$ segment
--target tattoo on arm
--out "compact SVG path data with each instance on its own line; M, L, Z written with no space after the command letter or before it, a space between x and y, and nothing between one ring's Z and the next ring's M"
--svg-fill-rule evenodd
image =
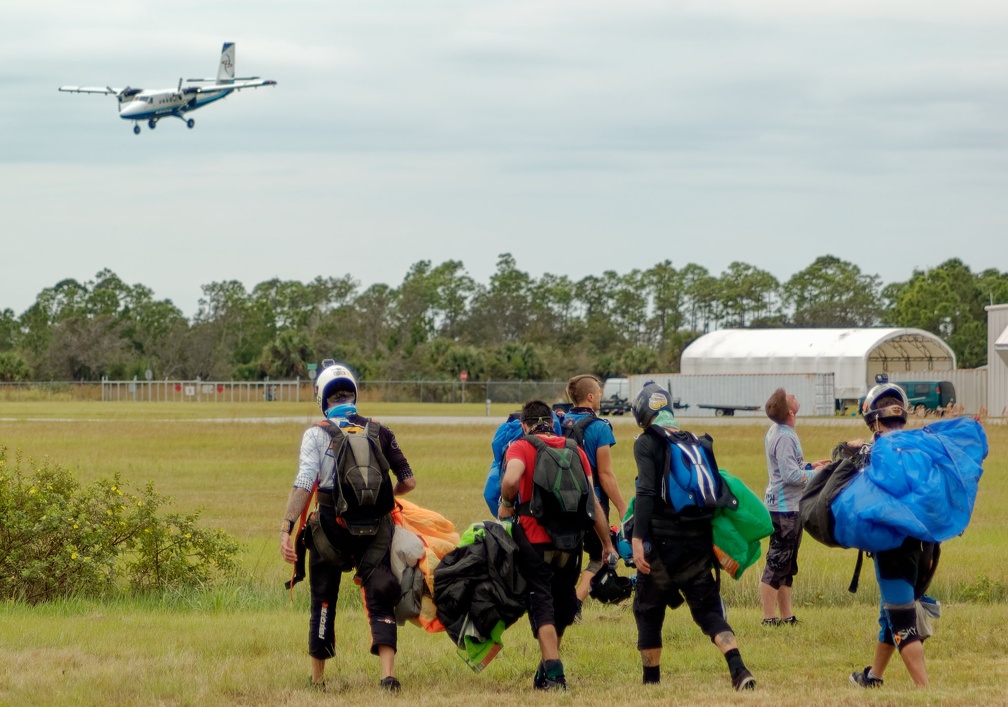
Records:
M294 520L298 518L309 500L310 492L300 487L294 487L291 492L283 518Z

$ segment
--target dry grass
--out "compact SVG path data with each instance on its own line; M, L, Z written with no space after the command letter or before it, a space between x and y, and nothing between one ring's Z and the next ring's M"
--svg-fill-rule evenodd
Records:
M299 586L292 604L281 585L288 568L277 559L275 530L294 474L300 434L313 411L308 403L279 412L282 405L200 406L202 417L139 405L58 405L26 411L18 404L0 403L0 444L35 457L48 456L72 468L85 481L119 471L136 488L151 478L180 511L203 506L205 523L225 528L242 540L245 577L206 593L151 599L123 599L103 604L75 602L37 608L9 605L0 608L0 704L155 704L176 705L377 703L378 661L367 654L366 624L356 591L348 581L340 603L339 656L329 672L340 692L323 696L306 690L307 588ZM686 608L667 614L662 686L648 691L641 686L635 627L629 608L587 604L585 623L570 630L563 651L572 689L568 696L536 696L529 688L538 653L524 620L505 633L506 648L480 676L468 671L444 635L427 635L411 625L401 630L398 670L409 703L494 705L515 698L535 704L593 704L630 703L719 704L731 702L798 704L819 703L1006 704L1008 640L1001 628L1008 619L1008 606L1000 601L1008 584L1008 566L1000 560L1006 541L1002 510L1008 486L1007 428L990 426L991 450L973 523L963 538L947 543L935 589L947 609L927 650L933 688L915 692L897 659L881 692L866 694L846 684L846 675L869 662L874 640L877 590L867 568L857 597L846 594L854 553L827 549L807 540L795 593L796 610L805 623L795 630L764 631L758 625L758 565L738 582L725 579L725 593L744 656L760 683L759 693L739 698L730 689L723 660L693 624ZM393 426L420 482L412 498L463 526L488 515L480 494L489 461L489 439L498 417L484 423L427 425L398 422ZM759 492L766 482L762 446L764 425L711 426L719 462ZM844 424L799 427L807 458L824 457L836 441L861 431ZM614 461L625 495L632 492L632 425L617 422ZM266 423L239 422L266 411L289 420ZM364 410L379 417L402 414L401 405Z

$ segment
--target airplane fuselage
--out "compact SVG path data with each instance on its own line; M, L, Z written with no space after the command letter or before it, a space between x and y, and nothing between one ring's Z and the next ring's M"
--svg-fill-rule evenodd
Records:
M157 90L145 90L122 99L119 108L119 116L125 120L149 120L171 115L178 116L226 97L234 91L221 91L210 94L200 94L188 87L184 87L179 91L169 89Z

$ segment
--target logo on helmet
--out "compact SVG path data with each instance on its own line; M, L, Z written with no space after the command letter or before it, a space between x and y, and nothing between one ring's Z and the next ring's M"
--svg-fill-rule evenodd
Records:
M668 400L664 393L658 392L654 392L649 396L648 405L651 410L660 410L668 406Z

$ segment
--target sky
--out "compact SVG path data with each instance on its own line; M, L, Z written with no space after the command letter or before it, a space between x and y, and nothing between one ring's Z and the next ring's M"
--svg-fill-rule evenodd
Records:
M512 252L520 269L537 278L546 272L578 279L612 269L621 274L669 259L677 267L696 262L718 276L735 260L769 271L783 282L822 255L836 255L889 284L957 256L974 270L1008 270L1008 6L1001 0L667 0L537 0L261 1L38 0L5 8L0 28L0 308L23 313L42 290L70 277L86 283L105 267L194 316L205 283L238 279L248 288L271 278L302 281L351 274L363 289L377 282L397 286L415 262L460 260L476 282L488 283L501 253ZM59 85L175 87L180 77L214 76L224 41L235 41L237 74L275 79L278 86L241 92L193 113L194 130L171 118L135 137L110 96L58 93Z

